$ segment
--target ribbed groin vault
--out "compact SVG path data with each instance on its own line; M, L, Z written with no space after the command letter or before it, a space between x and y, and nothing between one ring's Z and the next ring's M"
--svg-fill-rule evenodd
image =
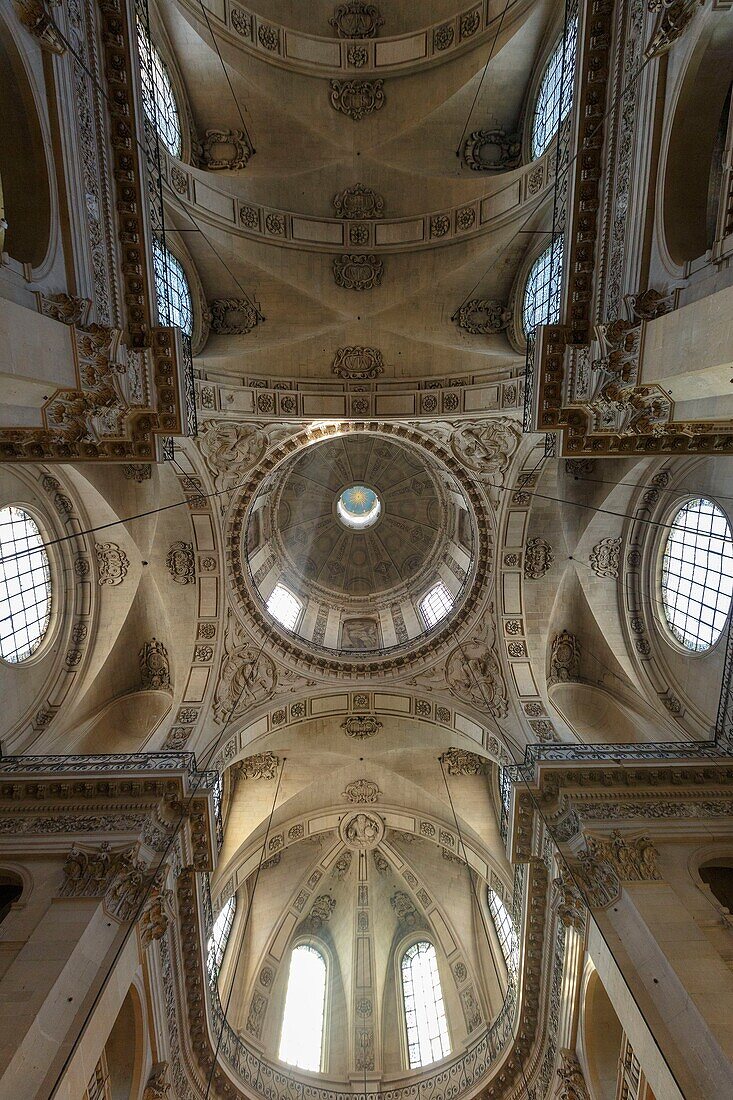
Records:
M0 0L0 1100L722 1100L733 1095L733 114L733 5L719 0Z

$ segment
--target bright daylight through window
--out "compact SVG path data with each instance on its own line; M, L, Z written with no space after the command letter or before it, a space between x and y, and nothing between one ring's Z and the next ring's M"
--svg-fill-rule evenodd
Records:
M569 21L566 34L560 39L545 69L537 99L533 121L532 134L532 155L535 159L543 154L570 111L572 104L578 28L578 20L576 16Z
M19 663L30 657L41 643L49 625L51 610L51 584L49 560L39 528L29 514L17 507L4 507L0 513L0 655L3 659L11 663Z
M278 1058L291 1065L316 1072L321 1069L326 986L326 963L320 952L307 945L301 945L292 950Z
M302 607L301 603L288 588L281 584L276 585L266 603L267 611L282 625L289 630L294 630Z
M453 597L445 584L441 580L429 590L420 602L420 609L427 627L431 628L448 615L452 609L454 602Z
M168 70L159 52L149 39L143 25L138 21L138 51L140 59L140 65L143 106L146 117L153 126L166 149L173 157L180 157L182 149L180 119Z
M156 296L159 320L162 325L170 325L179 327L183 333L190 337L193 329L193 312L190 288L182 266L175 256L157 240L153 242L153 255Z
M715 503L705 498L696 498L686 502L674 517L663 554L661 582L662 601L667 622L676 639L688 650L703 651L714 645L724 629L730 610L733 593L733 545L730 528L725 515Z
M213 978L218 975L225 952L232 926L236 909L236 895L232 895L223 906L214 923L211 935L207 944L207 968L209 973Z
M528 339L533 337L535 328L539 325L556 324L560 315L560 295L562 280L564 249L563 238L558 236L550 246L540 255L531 268L525 288L522 316L524 332Z
M410 1068L418 1068L439 1060L449 1055L451 1051L435 947L425 940L415 944L406 951L402 959L401 969L409 1062Z
M515 970L518 964L519 952L518 938L512 921L504 902L492 888L487 887L487 901L496 930L499 941L507 966L509 970Z

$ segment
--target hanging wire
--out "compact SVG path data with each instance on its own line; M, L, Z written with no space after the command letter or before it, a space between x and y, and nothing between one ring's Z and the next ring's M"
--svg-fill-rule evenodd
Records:
M235 92L220 50L216 36L212 28L203 0L199 0L199 5L218 57L226 80L239 115L245 135L250 146L252 154L256 152L246 124L240 104Z
M498 24L485 65L484 65L481 77L470 107L455 151L456 156L460 158L462 144L470 123L471 116L475 108L488 68L490 62L493 56L494 50L499 37L506 14L519 0L505 0L505 5L498 20ZM495 16L492 22L496 20Z

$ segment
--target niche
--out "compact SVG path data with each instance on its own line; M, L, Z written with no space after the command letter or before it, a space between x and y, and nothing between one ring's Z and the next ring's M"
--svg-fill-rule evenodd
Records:
M733 859L723 859L708 863L698 869L699 875L703 882L707 884L711 892L719 903L733 913Z
M23 891L23 886L22 881L19 876L11 872L2 870L0 873L0 924L5 919L14 903L18 901Z
M615 1100L617 1093L617 1083L623 1035L622 1027L598 974L594 972L589 979L584 1006L584 1029L585 1049L594 1096L599 1100Z
M127 994L108 1038L105 1049L110 1100L130 1100L137 1095L137 1087L140 1074L141 1046L139 1040L141 1025L139 1018L139 1004L132 988Z

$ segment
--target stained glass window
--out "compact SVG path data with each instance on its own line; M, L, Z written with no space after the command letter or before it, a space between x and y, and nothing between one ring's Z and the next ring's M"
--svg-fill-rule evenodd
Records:
M301 945L294 948L291 957L278 1058L291 1065L315 1072L320 1071L322 1063L323 1033L326 986L326 964L322 954L311 945Z
M278 583L274 588L266 604L269 613L288 630L294 629L300 615L302 604L288 588Z
M420 602L420 609L427 627L431 628L448 615L454 604L454 599L444 582L438 581L426 594Z
M177 326L188 336L192 334L193 322L192 299L189 284L182 266L176 257L163 245L158 241L153 241L153 256L158 317L161 324Z
M159 52L150 40L143 25L138 21L138 49L141 65L141 78L143 109L148 120L154 127L161 141L170 154L180 158L182 149L180 118L168 69Z
M730 528L726 516L716 504L706 498L696 498L686 502L675 515L663 554L661 582L662 601L667 622L673 634L684 647L693 651L704 651L714 645L723 631L730 611L733 594L733 545Z
M232 895L225 903L213 924L212 933L207 944L207 968L212 979L217 977L224 957L236 910L236 895Z
M50 565L43 539L37 524L29 514L20 508L10 506L0 509L0 657L11 663L19 663L29 658L39 647L47 631L51 613L51 588Z
M562 236L558 236L538 258L531 268L525 287L522 316L524 332L528 338L532 337L537 325L557 324L560 314L560 299L563 272L564 244Z
M541 83L535 107L532 130L532 154L535 159L543 154L557 132L561 124L568 115L572 105L578 29L578 20L576 16L568 22L566 32L557 44L547 65Z
M420 941L409 948L402 957L401 970L409 1062L410 1068L418 1068L439 1060L449 1055L451 1051L435 947L429 941Z
M496 891L488 886L487 893L487 901L496 930L499 941L507 966L511 970L515 970L518 963L519 946L518 939L512 920L504 902Z

